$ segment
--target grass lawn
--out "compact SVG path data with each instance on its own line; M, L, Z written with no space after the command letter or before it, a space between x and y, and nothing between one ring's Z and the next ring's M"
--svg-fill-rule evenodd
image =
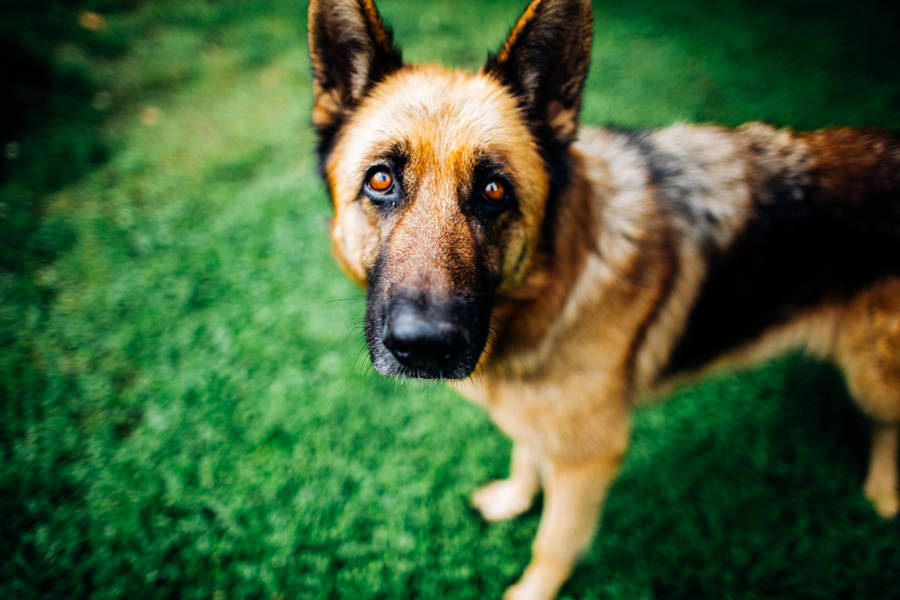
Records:
M467 506L467 494L489 479L505 475L510 445L480 411L441 386L385 380L369 367L362 334L363 294L338 272L327 243L329 205L314 164L304 1L190 0L49 2L47 11L6 1L3 26L38 64L9 89L25 108L19 121L4 129L0 225L0 598L495 598L527 563L539 509L513 522L487 525ZM723 374L638 411L625 468L610 493L602 529L586 560L563 590L562 598L900 598L900 522L881 522L861 494L867 451L867 425L853 407L837 372L791 355L749 372ZM595 3L594 58L582 115L585 123L648 126L686 120L733 124L757 119L802 129L843 123L900 129L900 51L897 7L810 0L698 1ZM500 42L525 2L382 0L381 7L411 61L436 61L475 69Z

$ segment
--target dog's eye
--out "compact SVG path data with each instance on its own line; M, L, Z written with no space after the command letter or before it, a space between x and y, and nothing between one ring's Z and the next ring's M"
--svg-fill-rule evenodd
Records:
M395 171L392 167L382 164L375 164L366 171L361 191L368 199L371 205L382 211L389 211L398 205L401 199L402 191L402 180L394 175Z
M494 204L501 204L506 198L506 190L502 182L497 179L490 179L483 189L483 196L489 201Z
M379 193L384 193L390 190L393 184L393 178L389 170L385 168L377 168L369 176L367 180L367 186L372 190Z

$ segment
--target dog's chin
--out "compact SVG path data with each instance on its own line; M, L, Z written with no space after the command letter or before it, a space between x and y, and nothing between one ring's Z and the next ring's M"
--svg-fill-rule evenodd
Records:
M450 365L434 366L412 366L401 363L383 344L379 339L369 344L370 356L374 367L379 373L388 377L435 380L461 380L469 377L476 367L481 350L467 352L461 359Z

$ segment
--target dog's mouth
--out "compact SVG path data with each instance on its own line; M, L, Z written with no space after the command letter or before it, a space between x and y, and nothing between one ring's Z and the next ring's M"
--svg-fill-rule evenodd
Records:
M367 307L365 331L373 366L385 376L430 379L464 379L472 373L484 348L487 337L487 317L491 307L478 306L474 302L456 299L439 301L407 293L385 301L370 297Z

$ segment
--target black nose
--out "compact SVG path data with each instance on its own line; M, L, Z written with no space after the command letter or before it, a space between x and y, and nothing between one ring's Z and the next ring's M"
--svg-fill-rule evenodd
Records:
M412 368L438 373L452 370L460 361L468 346L468 336L466 330L456 322L451 306L421 306L405 300L394 304L389 310L385 324L383 343L400 363Z

